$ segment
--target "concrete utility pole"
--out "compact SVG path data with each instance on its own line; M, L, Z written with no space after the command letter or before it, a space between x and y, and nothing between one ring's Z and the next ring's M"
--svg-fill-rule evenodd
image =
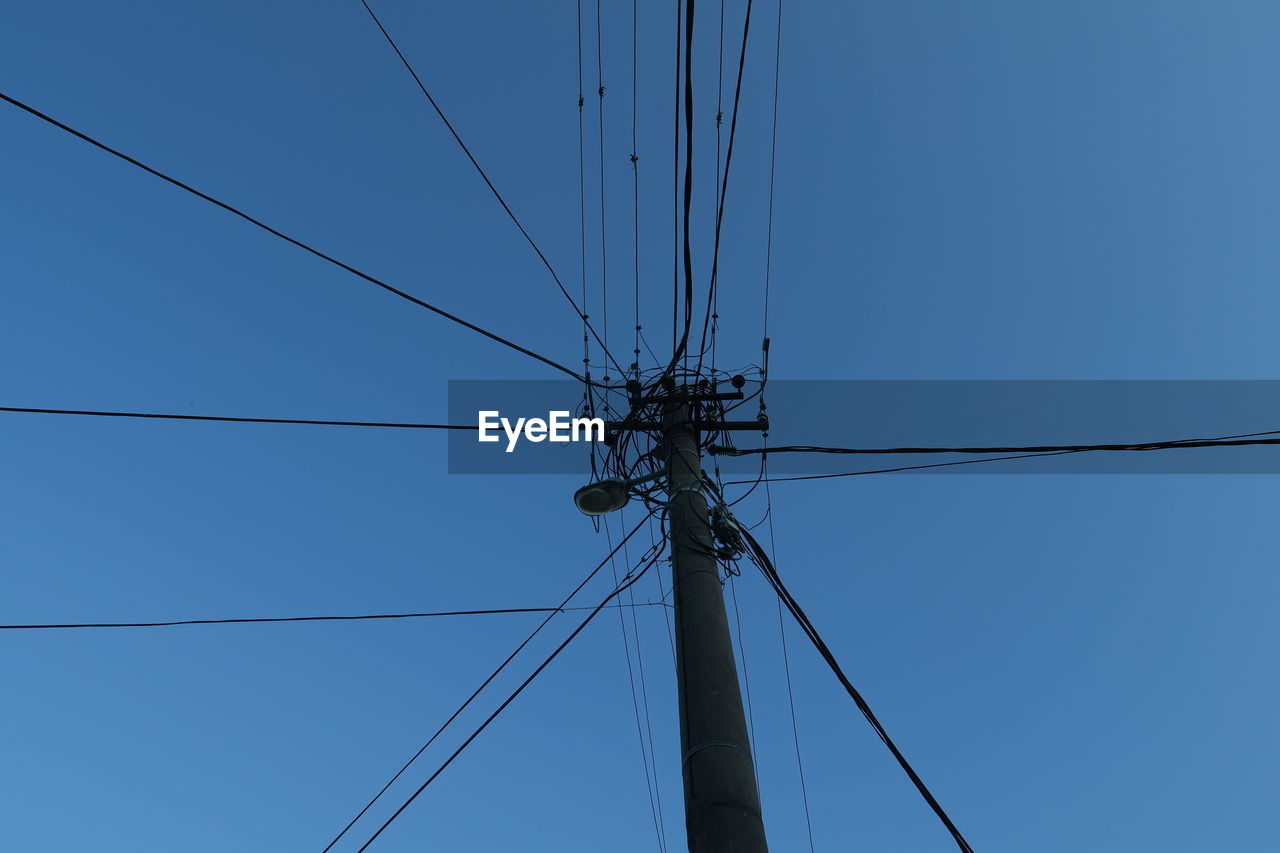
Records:
M702 493L702 473L697 429L691 420L689 403L669 403L664 424L669 494L669 524L676 626L676 656L687 835L690 853L767 853L760 803L717 561L708 519L708 505Z

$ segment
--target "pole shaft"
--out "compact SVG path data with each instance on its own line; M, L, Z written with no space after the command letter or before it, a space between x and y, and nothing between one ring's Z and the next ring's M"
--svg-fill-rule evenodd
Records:
M668 406L664 432L668 456L669 519L676 629L676 658L688 845L690 853L767 853L758 792L724 600L702 484L698 435L686 403Z

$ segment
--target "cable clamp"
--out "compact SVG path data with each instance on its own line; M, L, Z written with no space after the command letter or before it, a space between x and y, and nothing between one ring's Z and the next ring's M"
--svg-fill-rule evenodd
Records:
M726 740L710 740L697 745L689 749L684 755L682 759L682 766L688 762L695 754L705 749L712 747L727 747L737 750L747 756L748 760L753 760L750 751L738 743Z
M702 486L685 486L676 489L671 493L667 505L670 506L679 495L687 493L696 494L702 494Z

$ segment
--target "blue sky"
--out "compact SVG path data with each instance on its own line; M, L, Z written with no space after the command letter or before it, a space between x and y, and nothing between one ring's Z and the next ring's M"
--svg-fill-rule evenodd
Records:
M773 376L796 379L1276 379L1279 124L1273 104L1280 16L1272 3L792 3L785 8L770 320ZM979 851L1267 850L1277 757L1273 598L1277 595L1272 476L870 477L774 486L779 570L887 727ZM3 416L0 622L63 622L554 605L608 549L569 503L575 478L448 476L442 435L365 430ZM562 361L579 358L574 316L355 2L94 3L49 1L0 11L2 90L421 297ZM318 850L531 628L536 616L465 620L219 627L127 632L8 632L4 637L0 848L28 851ZM0 405L340 419L443 420L447 379L552 379L545 368L398 300L7 106L0 113L3 164ZM616 620L606 613L379 840L373 850L653 850L654 840ZM572 3L414 4L385 0L375 8L574 293L578 279L576 28ZM817 850L945 851L950 841L815 656L792 634L792 667ZM761 333L774 4L756 4L721 260L721 350L731 362L756 361ZM660 343L669 331L673 5L640 4L641 319ZM766 822L773 850L806 849L774 608L757 576L738 580ZM631 319L630 4L603 3L610 332L626 341ZM683 840L673 680L660 609L645 608L640 620L668 839ZM696 268L709 263L717 5L699 5ZM397 804L550 649L551 636L392 795ZM591 302L599 301L598 217L589 209ZM588 130L593 129L594 35L587 31ZM743 3L730 0L728 43L736 42Z

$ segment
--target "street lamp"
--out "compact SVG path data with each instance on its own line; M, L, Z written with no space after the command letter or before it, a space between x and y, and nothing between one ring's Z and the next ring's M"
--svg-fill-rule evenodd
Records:
M604 515L620 509L629 502L629 489L633 486L659 478L664 472L657 471L643 477L627 480L616 478L607 479L581 487L574 494L575 505L583 513L590 516Z

